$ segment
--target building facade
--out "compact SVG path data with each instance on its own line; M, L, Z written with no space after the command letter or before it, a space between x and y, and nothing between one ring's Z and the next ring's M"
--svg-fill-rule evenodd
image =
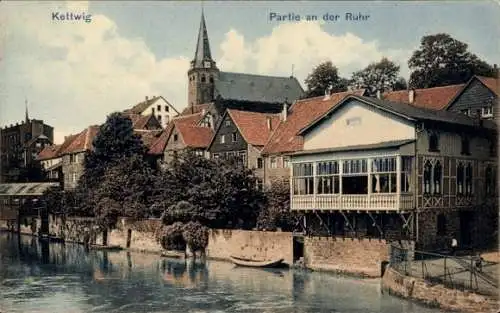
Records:
M138 115L143 117L150 116L154 116L161 126L162 128L166 128L171 119L179 114L179 113L175 107L168 101L164 97L160 96L153 96L152 98L146 97L144 101L137 104L130 109L124 111L124 113L134 115Z
M498 215L496 211L496 151L491 148L496 134L496 127L492 122L478 123L475 119L453 112L442 112L438 114L431 110L416 108L410 105L357 96L349 96L314 122L303 128L298 133L303 139L303 150L291 154L291 209L304 212L307 216L302 226L309 231L336 235L393 239L414 239L420 248L435 250L446 248L452 238L456 238L462 247L476 247L493 242L492 236L498 224Z

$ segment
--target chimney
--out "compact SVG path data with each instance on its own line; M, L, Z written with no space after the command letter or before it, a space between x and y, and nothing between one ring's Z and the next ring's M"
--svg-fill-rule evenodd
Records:
M376 97L377 99L381 99L381 93L380 89L377 89L376 93Z
M145 96L145 102L149 101L148 100L148 96Z
M330 99L331 91L333 87L332 86L328 86L325 90L325 95L323 100L325 101Z
M414 103L415 91L414 89L410 89L408 93L408 100L409 104L413 104Z
M268 130L272 130L272 122L271 117L268 116L266 117Z
M281 116L282 120L282 121L286 121L287 120L288 108L288 103L286 102L284 102Z

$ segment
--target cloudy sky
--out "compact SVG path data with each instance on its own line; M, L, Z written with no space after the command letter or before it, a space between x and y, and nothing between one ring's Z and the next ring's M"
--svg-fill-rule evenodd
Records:
M0 6L0 126L23 120L26 98L31 117L42 119L55 128L55 142L60 143L65 135L78 132L87 126L103 122L108 113L127 108L143 100L145 96L162 95L179 109L186 107L188 63L193 57L202 6L200 2L104 2L17 2L1 1ZM489 63L499 63L500 7L495 1L459 2L358 2L349 4L341 2L207 2L203 3L213 57L221 70L274 75L290 75L293 64L295 76L302 82L314 66L325 60L331 60L345 77L385 55L401 65L401 75L408 77L407 59L417 47L422 36L443 32L469 44L471 50ZM279 14L318 15L319 22L270 21L269 17L272 12ZM52 20L54 12L92 14L91 22ZM366 21L345 21L344 16L348 13L370 15ZM325 13L342 16L337 22L320 22Z

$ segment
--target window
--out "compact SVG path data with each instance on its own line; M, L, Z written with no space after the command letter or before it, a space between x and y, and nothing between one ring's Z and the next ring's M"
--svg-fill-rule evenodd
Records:
M41 144L42 143L38 142L34 145L38 148L42 147L41 146Z
M339 169L339 165L337 161L327 161L325 162L318 162L316 165L316 176L317 174L316 182L316 186L317 194L337 194L340 192Z
M237 134L238 133L234 132L232 134L232 142L236 142L237 140Z
M466 135L462 135L461 142L461 154L468 155L470 154L470 150L469 141L468 137Z
M70 154L69 157L69 162L72 163L76 163L76 155L74 154Z
M270 168L274 169L277 168L277 159L276 157L272 157L270 160Z
M202 75L201 78L201 82L204 82L202 83L206 82L206 78L205 75Z
M481 111L481 117L486 118L492 117L493 116L492 107L490 106L486 106L488 107L483 107Z
M460 111L462 112L462 113L468 116L470 116L470 109L465 109Z
M261 169L262 167L263 169L263 159L259 157L258 159L257 157L257 168Z
M289 161L290 161L288 157L284 157L283 160L283 167L285 168L289 168Z
M204 155L204 151L202 150L195 150L195 155L199 156L203 156Z
M240 151L238 154L238 158L239 162L240 162L244 165L246 165L247 161L246 155L246 151Z
M496 177L495 172L492 165L488 164L485 170L485 192L487 196L494 196L495 194L496 188L495 184L496 180L495 175Z
M442 190L442 167L439 161L438 161L434 164L433 175L433 188L432 192L435 194L441 194Z
M367 163L367 159L358 159L356 160L344 160L342 164L342 194L368 194L368 184Z
M225 142L225 135L220 135L220 143L224 144Z
M176 158L178 157L178 152L174 150L173 153L173 157Z
M397 185L396 164L396 160L395 156L390 158L383 158L373 159L372 164L372 182L372 193L395 193Z
M209 82L212 83L214 82L214 79L212 75L211 75L209 79Z
M161 112L161 105L157 105L157 111L160 112Z
M228 118L226 121L225 119L225 126L231 126L231 122Z
M151 111L154 116L155 113L155 108L152 108Z
M401 177L401 192L412 192L413 190L413 184L412 179L413 181L412 168L412 157L402 156L402 165L401 170L402 168Z
M464 162L459 162L457 166L457 175L456 179L457 187L457 195L463 195L468 196L472 195L473 189L473 169L471 163L464 164Z
M178 140L178 134L174 134L173 138L174 142L177 142Z
M169 106L167 105L165 105L164 110L165 108L165 112L169 112Z
M423 182L424 186L423 190L425 194L430 194L431 192L431 184L432 170L432 166L430 161L428 159L425 163L424 167L423 178Z
M294 164L292 172L293 179L292 184L293 182L293 195L305 195L314 194L314 186L313 167L313 163L301 163L299 164Z
M446 218L444 214L439 214L437 217L437 235L442 236L446 234Z
M432 133L429 134L429 151L438 152L439 150L439 139L437 134L432 132Z
M72 182L75 183L77 182L77 173L72 173Z
M214 153L213 156L214 159L219 159L220 157L220 155L218 153Z
M161 124L162 118L162 117L163 116L159 115L158 114L157 119Z
M256 181L256 186L257 190L262 191L263 189L263 180L259 178L257 178Z

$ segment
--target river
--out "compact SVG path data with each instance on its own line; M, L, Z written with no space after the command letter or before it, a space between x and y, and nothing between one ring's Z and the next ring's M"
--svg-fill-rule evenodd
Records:
M0 313L29 312L52 313L111 312L180 312L184 313L207 312L230 312L309 313L332 312L350 313L381 312L387 313L440 312L380 292L380 281L340 277L333 274L282 269L268 270L236 267L231 263L216 261L207 261L205 265L178 260L161 258L155 255L126 252L85 251L82 246L73 244L41 243L37 238L0 232Z

